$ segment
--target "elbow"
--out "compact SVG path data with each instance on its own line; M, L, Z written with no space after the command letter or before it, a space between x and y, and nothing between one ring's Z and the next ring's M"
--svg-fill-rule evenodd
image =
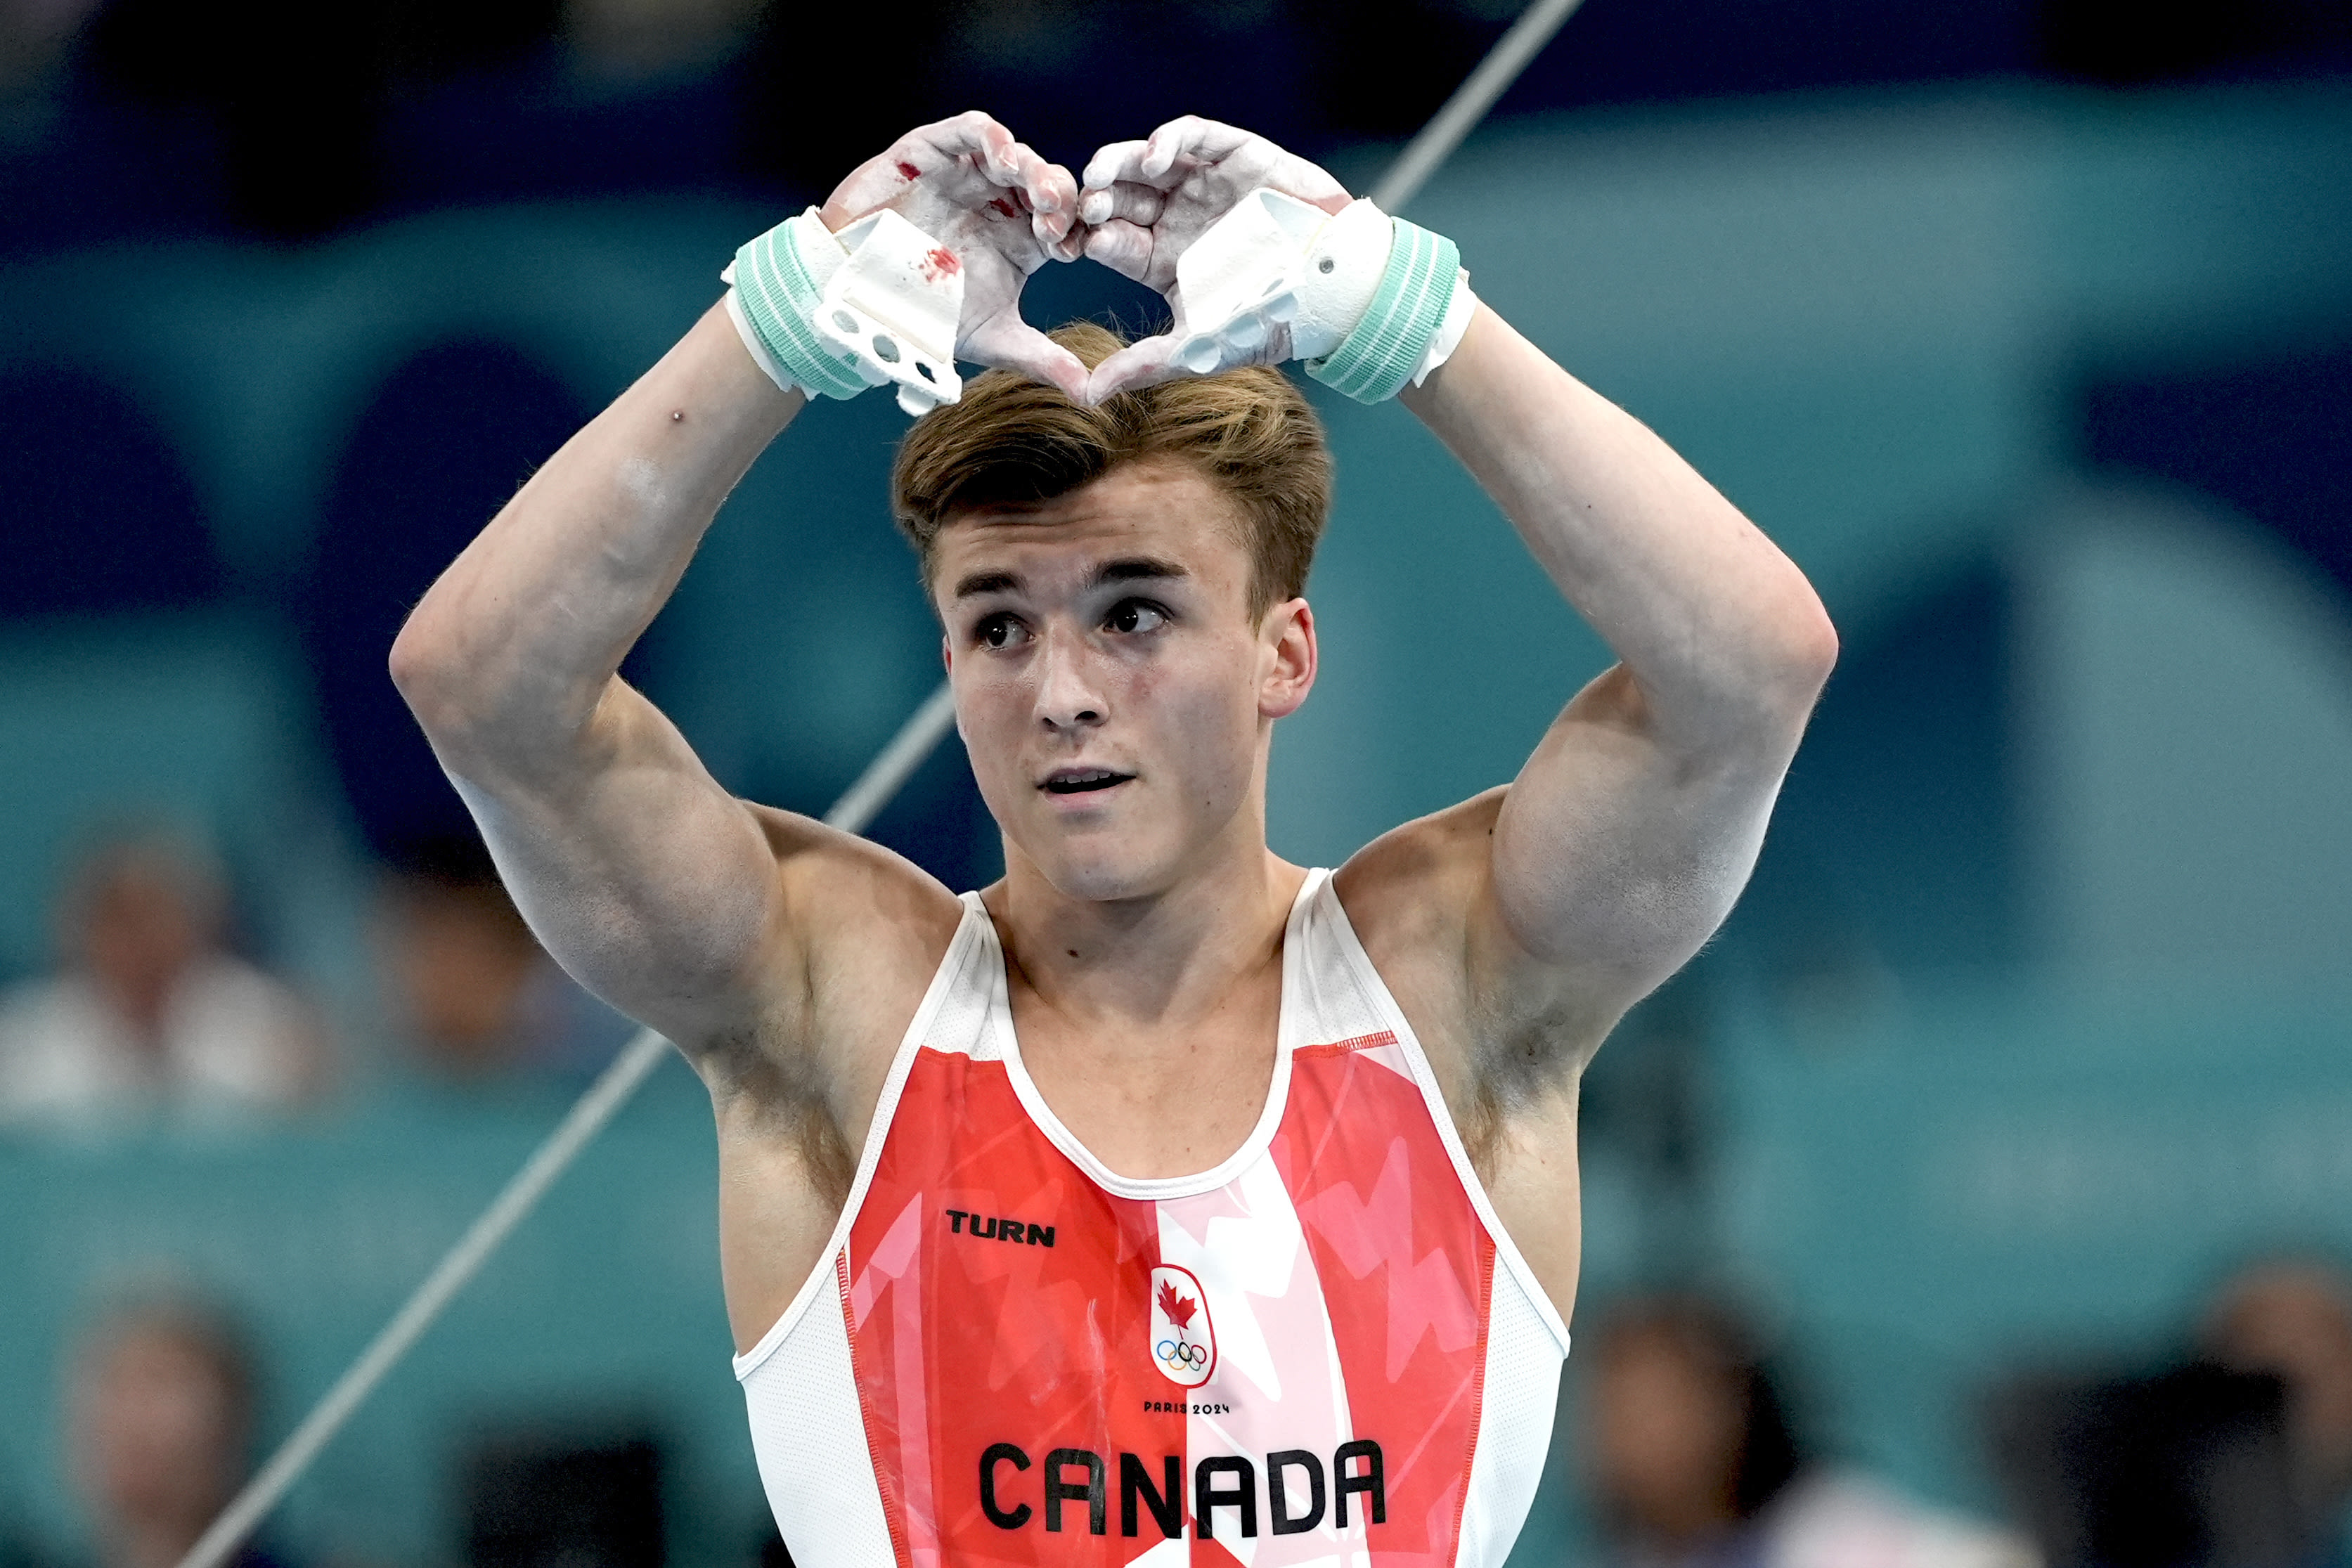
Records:
M438 634L421 612L412 614L394 642L386 662L390 679L428 736L446 730L454 722L458 706L455 690L457 662L446 638Z
M1840 650L1839 636L1824 605L1808 585L1790 613L1788 631L1789 664L1797 684L1805 691L1808 705L1821 694L1835 666Z
M413 694L429 680L433 659L427 639L418 633L413 616L404 626L394 641L387 660L388 674L395 688L413 701Z
M1839 654L1839 635L1819 599L1801 579L1798 591L1780 606L1749 651L1746 685L1758 717L1776 732L1805 727L1828 682Z

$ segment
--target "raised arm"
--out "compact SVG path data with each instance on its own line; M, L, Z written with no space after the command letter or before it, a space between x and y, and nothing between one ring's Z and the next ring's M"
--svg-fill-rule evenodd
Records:
M709 775L676 729L615 671L669 594L724 497L803 404L764 370L725 308L714 308L658 363L540 469L424 597L392 650L392 674L480 826L522 911L558 959L602 994L694 1051L760 1021L793 1029L809 990L807 954L795 950L819 903L837 925L893 899L944 894L902 862L808 821L737 802ZM1019 287L1074 216L1075 183L982 115L919 130L850 176L821 214L834 231L882 208L896 212L953 255L944 270L962 273L957 345L966 355L1078 384L1085 371L1019 323Z
M1099 152L1085 172L1088 254L1166 293L1176 319L1170 331L1105 361L1093 373L1092 395L1236 363L1302 358L1310 375L1366 402L1397 394L1436 431L1503 507L1549 575L1622 660L1572 700L1512 785L1386 836L1343 869L1340 888L1377 958L1441 1055L1480 1049L1538 1071L1575 1063L1630 1004L1687 960L1725 916L1753 866L1771 803L1835 653L1835 635L1798 568L1649 430L1562 371L1466 292L1457 294L1451 246L1350 201L1328 173L1239 129L1188 117Z
M1503 1004L1546 1014L1562 1006L1601 1029L1693 956L1726 916L1753 867L1776 793L1836 654L1836 637L1821 602L1795 564L1650 430L1565 372L1483 305L1450 360L1402 398L1447 444L1501 507L1558 588L1622 660L1574 696L1505 795L1464 809L1493 831L1472 835L1486 887L1472 915L1474 984L1501 988ZM1572 1029L1561 1045L1598 1042Z

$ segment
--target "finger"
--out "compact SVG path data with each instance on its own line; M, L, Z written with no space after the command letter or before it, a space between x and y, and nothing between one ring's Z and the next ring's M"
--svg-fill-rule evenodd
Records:
M1088 232L1084 225L1072 220L1058 235L1050 231L1051 219L1042 215L1032 215L1033 235L1048 258L1057 261L1069 262L1078 260L1085 256Z
M1088 190L1108 188L1118 183L1143 183L1167 191L1181 183L1198 165L1197 162L1181 156L1157 169L1150 167L1151 144L1146 141L1110 144L1098 152L1087 165L1083 184Z
M1104 189L1089 189L1081 195L1078 216L1087 225L1098 226L1117 219L1147 227L1158 221L1166 208L1167 195L1151 186L1122 181Z
M1013 145L1010 132L984 113L973 111L949 120L919 126L902 135L885 152L863 164L831 194L821 211L825 222L836 230L878 206L888 204L912 182L926 180L954 200L970 198L969 183L985 189L988 182L972 172Z
M1089 377L1087 367L1069 350L1024 321L993 319L975 329L964 346L964 352L979 363L1014 371L1045 384L1056 387L1076 401L1084 401Z
M902 177L910 180L952 168L969 159L972 165L984 169L1015 145L1010 131L985 113L976 110L915 128L894 143L887 155Z
M1160 183L1186 156L1197 162L1213 162L1239 150L1256 138L1255 134L1222 122L1184 115L1160 127L1150 137L1139 168L1141 179Z
M1076 183L1066 169L1048 162L1024 143L1010 142L982 168L996 183L1022 192L1033 210L1045 213L1069 213L1076 206Z
M968 154L983 161L1011 148L1015 143L1011 132L991 116L982 111L971 110L917 129L910 136L933 147L946 160Z
M1087 257L1139 282L1150 269L1154 251L1154 238L1150 229L1119 218L1087 230L1084 249Z
M1142 141L1129 141L1108 144L1097 150L1085 168L1082 183L1086 190L1106 188L1121 180L1133 181L1149 144Z
M1173 380L1185 373L1173 361L1178 340L1168 334L1142 340L1111 354L1096 366L1085 386L1084 402L1098 405L1122 392L1134 391Z

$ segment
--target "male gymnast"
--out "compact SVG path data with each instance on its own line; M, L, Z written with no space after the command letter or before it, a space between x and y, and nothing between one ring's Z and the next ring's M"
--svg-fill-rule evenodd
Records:
M763 1483L803 1568L1027 1563L1502 1563L1524 1519L1545 1455L1580 1259L1576 1103L1580 1069L1624 1010L1692 956L1733 904L1836 646L1832 628L1798 568L1650 431L1559 369L1472 295L1450 242L1389 217L1261 137L1189 117L1098 152L1079 180L975 113L914 131L808 213L744 246L722 304L532 476L424 598L393 649L392 669L536 932L574 977L677 1043L709 1087L718 1125L724 1289ZM940 621L960 735L1004 844L1004 878L961 897L888 850L720 788L663 716L616 674L732 486L810 396L887 384L919 413L897 459L893 500ZM1570 699L1513 782L1379 837L1333 873L1286 863L1265 844L1264 795L1273 728L1307 698L1318 655L1304 581L1328 506L1330 464L1311 407L1276 366L1290 359L1353 397L1397 397L1463 461L1620 662ZM1160 290L1176 315L1171 332L1124 347L1099 328L1039 334L1017 309L1029 274L1083 256ZM954 360L995 367L962 386Z

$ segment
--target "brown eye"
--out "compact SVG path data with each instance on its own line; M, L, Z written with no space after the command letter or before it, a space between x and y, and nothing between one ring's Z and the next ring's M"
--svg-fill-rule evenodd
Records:
M1014 618L1007 614L996 614L984 619L975 630L975 641L983 646L992 649L1002 649L1012 645L1019 640L1020 628Z
M1161 608L1140 600L1128 600L1118 604L1106 619L1106 628L1119 634L1151 632L1166 622L1167 615Z

